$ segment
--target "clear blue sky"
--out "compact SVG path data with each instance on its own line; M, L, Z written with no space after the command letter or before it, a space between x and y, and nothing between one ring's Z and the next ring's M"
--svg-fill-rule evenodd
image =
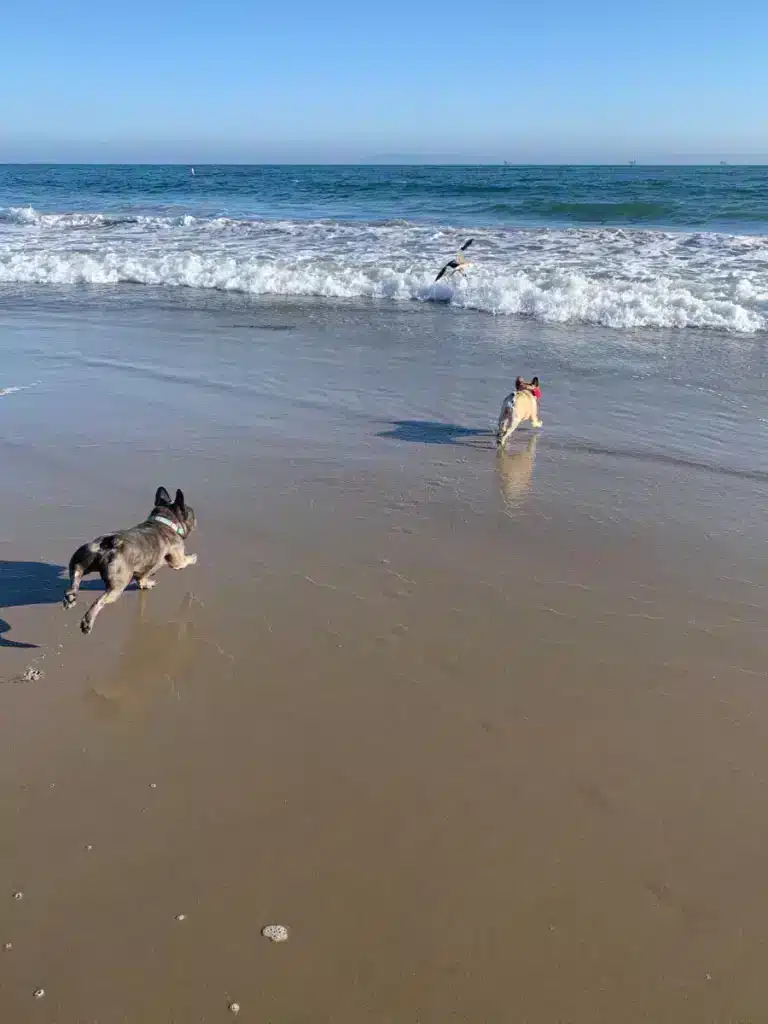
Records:
M768 0L646 2L541 0L518 3L483 0L340 2L224 0L220 3L136 0L127 3L51 0L11 0L3 5L0 80L0 160L227 161L358 161L396 153L472 161L617 162L634 157L642 161L768 155Z

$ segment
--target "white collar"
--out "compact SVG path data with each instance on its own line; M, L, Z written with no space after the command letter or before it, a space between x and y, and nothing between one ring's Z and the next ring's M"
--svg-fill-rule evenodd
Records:
M150 521L156 521L171 528L183 538L186 532L185 528L183 525L176 523L169 519L159 515L150 515Z

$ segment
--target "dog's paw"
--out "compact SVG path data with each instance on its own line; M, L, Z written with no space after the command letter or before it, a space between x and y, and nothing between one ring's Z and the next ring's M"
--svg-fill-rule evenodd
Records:
M153 588L157 585L157 580L138 580L137 583L138 588L142 590L149 590Z
M63 599L62 605L65 610L73 607L76 603L77 598L75 594L67 593Z
M187 556L187 560L186 565L193 565L197 563L198 559L197 554L192 554Z
M86 615L80 622L80 627L81 631L84 635L88 635L91 633L93 626L92 620Z

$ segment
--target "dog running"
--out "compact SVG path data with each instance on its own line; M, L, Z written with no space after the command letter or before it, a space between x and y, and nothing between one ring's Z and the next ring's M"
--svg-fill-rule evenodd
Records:
M75 605L83 576L98 571L107 589L86 612L80 624L81 631L87 635L92 631L95 619L105 605L114 603L134 579L141 590L151 589L157 583L152 577L165 564L178 571L197 562L197 554L186 555L184 542L197 525L194 510L187 505L182 490L177 490L173 502L166 488L161 487L156 490L154 508L146 520L133 528L102 536L78 548L69 562L70 586L65 595L63 605L68 609Z
M511 435L522 422L531 421L533 427L539 428L543 425L538 415L538 399L541 394L538 377L534 377L530 383L518 377L515 383L515 391L506 396L502 405L497 428L496 442L498 448L503 448Z

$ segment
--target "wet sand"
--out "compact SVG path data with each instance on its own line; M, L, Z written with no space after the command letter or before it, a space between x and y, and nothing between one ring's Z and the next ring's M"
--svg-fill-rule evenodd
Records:
M287 402L190 384L195 353L180 334L160 365L119 365L92 344L87 323L69 335L58 323L61 380L3 398L0 472L15 485L2 493L0 699L5 741L0 748L0 947L0 1021L19 1022L225 1021L235 1000L242 1020L286 1022L601 1021L759 1021L768 1015L763 959L768 903L762 882L766 839L765 575L757 530L762 479L741 471L723 476L673 459L654 463L579 447L554 427L497 459L480 418L440 416L441 405L383 423L339 416L306 391ZM180 573L163 572L151 594L127 593L84 639L76 627L91 592L67 615L57 574L78 542L106 529L139 521L160 484L183 487L201 522L188 546L200 563ZM289 943L272 946L259 931L272 921L290 926ZM30 666L45 672L37 682L13 682Z

